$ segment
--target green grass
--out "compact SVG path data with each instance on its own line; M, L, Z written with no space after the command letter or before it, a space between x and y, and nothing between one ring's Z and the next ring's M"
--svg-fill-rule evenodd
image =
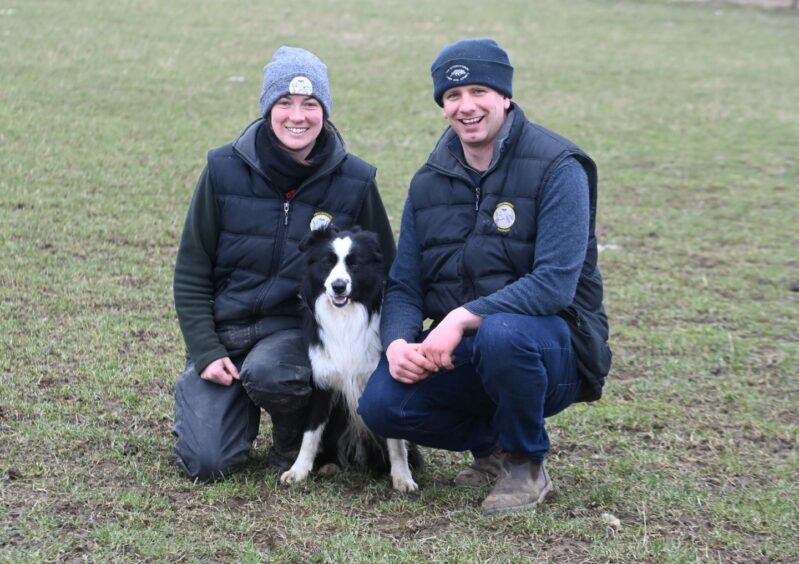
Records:
M799 560L799 415L799 231L796 226L799 201L799 12L719 3L525 0L469 5L451 0L430 3L309 0L300 4L210 0L203 2L15 0L0 6L0 360L0 561L467 561L786 562ZM396 231L408 181L445 126L431 94L428 66L443 45L464 36L494 36L508 50L516 70L514 96L531 118L577 141L600 166L599 242L612 246L600 256L616 358L603 401L574 407L552 419L550 469L560 495L536 513L486 518L477 510L485 491L459 491L448 484L466 460L462 454L425 450L430 465L417 475L420 493L400 496L383 480L356 471L286 489L263 465L269 442L266 418L250 464L236 477L210 486L190 484L171 463L172 386L181 369L183 347L172 306L171 274L183 217L207 150L231 140L256 114L262 67L280 44L304 46L320 54L330 67L335 120L352 151L379 166L378 181ZM603 512L621 519L620 530L604 524Z

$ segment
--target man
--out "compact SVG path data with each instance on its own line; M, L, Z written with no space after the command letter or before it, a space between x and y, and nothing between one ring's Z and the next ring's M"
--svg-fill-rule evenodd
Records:
M513 69L505 51L492 39L466 39L445 47L431 66L435 98L449 125L424 166L413 176L403 214L397 256L390 273L381 327L386 354L373 375L360 402L359 412L373 430L386 437L404 438L424 446L472 452L475 462L455 478L457 486L495 485L481 506L485 514L533 508L555 490L543 463L550 446L544 420L578 401L598 400L611 360L594 231L597 195L597 172L593 160L569 140L527 120L521 108L511 101ZM432 330L420 332L426 317L434 321Z

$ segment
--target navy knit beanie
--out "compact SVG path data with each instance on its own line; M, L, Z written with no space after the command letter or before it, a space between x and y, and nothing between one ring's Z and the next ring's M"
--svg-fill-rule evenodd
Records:
M260 97L260 107L261 115L266 115L277 100L282 97L291 94L299 94L314 97L320 102L328 119L332 113L332 102L326 65L315 55L304 49L282 46L275 53L271 61L264 68L263 84Z
M487 86L508 97L512 97L512 82L513 70L506 52L492 39L485 38L481 39L465 39L444 47L430 67L434 85L434 98L437 104L443 107L442 96L447 89L459 86L477 84Z

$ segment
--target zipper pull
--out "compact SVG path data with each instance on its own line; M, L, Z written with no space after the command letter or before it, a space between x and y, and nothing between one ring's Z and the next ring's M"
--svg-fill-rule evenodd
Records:
M480 188L480 186L475 186L475 192L476 196L475 201L475 212L479 211Z
M288 217L289 209L290 205L288 200L286 201L285 201L283 205L284 213L284 225L288 225Z

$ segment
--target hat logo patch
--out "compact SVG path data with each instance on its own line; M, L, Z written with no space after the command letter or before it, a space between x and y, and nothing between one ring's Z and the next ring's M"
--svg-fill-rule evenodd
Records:
M445 72L445 77L450 81L455 82L459 82L467 78L470 73L470 69L464 65L457 64L448 68Z
M309 226L311 231L316 231L325 228L330 225L332 221L332 217L329 213L325 212L316 212L312 218Z
M497 205L493 214L493 220L499 231L504 232L508 232L515 222L516 218L514 207L510 202L502 202Z
M294 94L310 96L313 92L313 87L310 79L304 76L297 76L290 81L288 89L290 94Z

